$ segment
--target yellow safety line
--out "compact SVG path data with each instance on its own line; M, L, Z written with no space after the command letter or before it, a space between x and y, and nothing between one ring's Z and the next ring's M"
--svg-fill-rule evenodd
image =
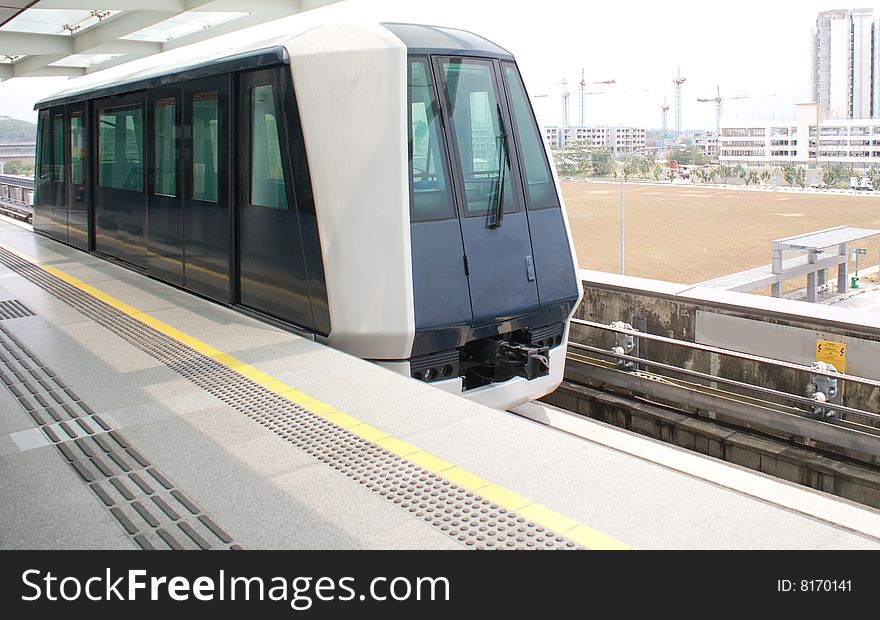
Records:
M40 264L38 260L0 241L0 246L10 252L133 318L188 346L284 398L304 408L334 424L468 490L475 492L494 503L519 514L547 529L564 536L589 549L604 550L626 550L632 547L501 486L493 483L426 451L420 449L330 405L312 397L257 369L95 288L52 266Z

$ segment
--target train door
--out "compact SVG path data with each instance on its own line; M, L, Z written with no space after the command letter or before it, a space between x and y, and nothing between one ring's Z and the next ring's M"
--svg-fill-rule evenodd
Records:
M289 96L289 91L282 90L278 70L269 69L240 74L239 135L240 140L237 209L239 294L242 305L291 323L309 328L313 327L309 285L294 189L288 134L284 119L282 95Z
M50 108L49 119L49 126L51 134L52 154L50 193L51 199L49 213L51 223L49 231L51 236L64 242L68 242L67 201L67 147L65 137L65 111L63 107Z
M146 213L144 128L145 98L143 92L98 100L94 103L95 135L97 146L93 151L95 180L93 201L94 211L94 241L96 250L142 268L146 268L147 257L145 233Z
M51 233L51 215L50 211L53 188L52 142L51 123L49 109L41 109L38 115L38 135L36 155L36 165L33 202L34 206L33 225L35 230Z
M512 125L500 93L500 68L496 60L452 56L434 58L451 139L454 165L458 167L460 216L474 324L496 323L534 311L539 302L528 221L515 174L515 153L506 133Z
M149 113L147 121L149 139L147 156L148 178L148 269L151 274L178 285L184 285L184 260L182 188L178 163L180 159L180 87L154 89L150 92L148 106Z
M187 82L183 85L183 158L184 196L182 201L183 225L184 287L221 301L233 302L230 284L231 260L230 191L230 75L223 75Z
M67 138L69 153L69 171L66 185L67 211L66 226L68 243L82 249L89 249L89 228L88 224L89 184L87 158L88 148L86 131L86 106L84 102L67 107Z

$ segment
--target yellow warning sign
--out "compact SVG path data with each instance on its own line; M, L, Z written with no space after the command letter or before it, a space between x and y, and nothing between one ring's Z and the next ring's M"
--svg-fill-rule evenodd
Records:
M817 339L816 344L816 361L826 362L831 364L840 372L846 372L846 344L844 343Z

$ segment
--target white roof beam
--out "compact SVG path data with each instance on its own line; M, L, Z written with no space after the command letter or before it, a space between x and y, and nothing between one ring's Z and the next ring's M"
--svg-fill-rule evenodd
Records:
M33 71L44 68L54 62L61 60L67 56L66 54L48 55L43 54L28 57L20 60L12 64L14 76L18 77L29 76Z
M300 11L308 11L339 2L341 0L300 0L301 7Z
M68 36L5 31L0 31L0 54L16 55L73 54L74 50L73 40Z
M152 55L153 54L147 53L142 54L128 54L86 67L84 72L88 74L100 71L106 69L138 59Z
M16 70L15 77L58 77L58 76L71 78L81 76L85 74L84 68L74 67L52 66L45 66L29 71L28 73L20 75Z
M162 44L162 52L167 51L232 32L235 32L248 27L264 23L271 20L299 13L301 4L299 0L291 2L282 0L275 2L262 2L257 5L259 9L252 14L183 36L172 39Z
M9 77L21 77L30 76L32 71L44 68L51 63L67 57L69 54L46 54L30 55L25 58L10 64L12 75Z
M94 54L129 54L144 55L155 54L161 52L161 44L156 42L132 40L119 39L91 47L87 53Z
M178 14L170 11L143 10L122 13L104 21L99 27L94 27L86 30L80 34L73 36L74 53L91 53L94 48L108 44L115 40L159 23Z
M280 3L275 0L262 0L248 4L240 1L242 0L187 0L187 6L185 10L189 11L204 12L242 12L265 13L265 8ZM290 14L294 13L301 12L302 0L285 0L282 2L290 8Z
M105 10L137 11L148 7L153 10L179 12L187 10L187 0L151 0L147 3L143 0L103 0L96 2L89 0L43 0L33 8L44 9L69 10L93 10L97 8Z

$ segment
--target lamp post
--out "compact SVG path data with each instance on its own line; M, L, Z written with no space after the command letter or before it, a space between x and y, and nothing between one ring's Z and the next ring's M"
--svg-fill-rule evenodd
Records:
M620 275L625 275L625 218L624 195L624 187L625 169L630 158L639 153L654 150L651 148L644 147L633 151L626 157L624 161L620 179ZM688 147L683 144L673 144L669 145L665 145L666 150L684 150Z

